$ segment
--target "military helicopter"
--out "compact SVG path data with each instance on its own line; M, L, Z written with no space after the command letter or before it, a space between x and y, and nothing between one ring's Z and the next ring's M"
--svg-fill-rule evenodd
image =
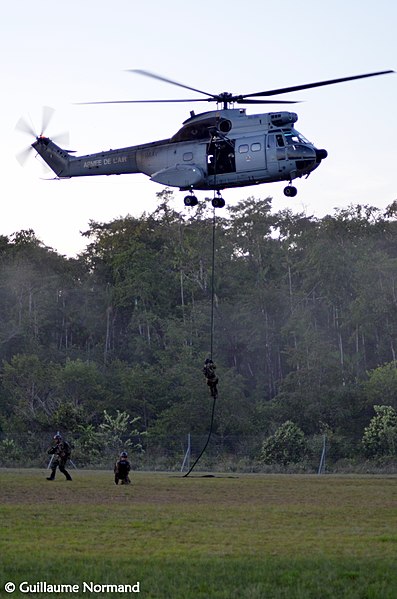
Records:
M200 94L206 98L159 100L125 100L97 102L86 102L80 104L117 104L149 102L216 102L217 110L196 114L192 111L179 130L170 138L139 145L81 156L73 156L73 152L61 148L42 132L31 145L60 179L83 176L143 173L153 181L165 186L176 187L188 193L184 198L185 206L195 206L198 202L194 190L214 190L212 203L214 207L223 207L225 203L220 190L280 181L288 181L283 193L288 197L296 197L297 189L291 184L294 179L310 175L328 155L326 149L319 149L294 128L299 116L293 112L282 111L248 115L245 108L235 108L234 105L269 104L290 104L294 101L265 98L307 89L392 73L388 70L241 95L225 92L214 94L197 89L145 70L129 70L135 73L159 80ZM18 128L31 131L24 121L19 121Z

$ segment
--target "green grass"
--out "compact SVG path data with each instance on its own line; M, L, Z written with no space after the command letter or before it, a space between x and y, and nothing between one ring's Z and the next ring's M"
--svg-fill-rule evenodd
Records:
M46 472L37 470L1 470L0 475L0 596L27 597L26 593L5 594L4 582L45 581L50 584L80 584L91 581L97 584L140 584L140 593L71 593L66 595L35 593L30 597L118 597L137 596L156 599L245 599L335 599L391 599L397 597L397 479L393 477L358 476L247 475L204 477L193 473L187 479L175 474L134 473L132 486L115 486L110 472L77 471L71 484L59 475L54 483L45 480Z

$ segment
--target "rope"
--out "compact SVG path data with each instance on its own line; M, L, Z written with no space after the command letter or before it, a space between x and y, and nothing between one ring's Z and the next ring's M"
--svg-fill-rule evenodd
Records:
M211 361L213 358L213 350L214 328L214 323L215 285L215 239L216 223L215 206L213 209L212 238L212 261L211 292L211 317L210 340L210 355Z
M199 461L204 453L209 443L212 433L214 419L215 407L216 403L216 399L214 396L212 408L211 421L210 428L206 443L205 444L201 452L189 470L184 476L185 477L189 476L189 475L193 470L196 465Z
M215 206L213 209L212 236L212 266L211 289L211 318L210 341L210 358L213 359L214 322L215 289L215 237L216 225ZM187 477L192 471L203 455L209 443L212 434L216 402L216 396L213 398L212 409L209 433L205 445L197 458L184 477Z

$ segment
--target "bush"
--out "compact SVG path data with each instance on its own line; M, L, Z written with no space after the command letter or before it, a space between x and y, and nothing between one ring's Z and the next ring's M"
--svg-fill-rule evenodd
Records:
M269 437L263 442L261 454L261 459L264 464L281 464L285 466L292 463L298 463L306 456L307 445L304 433L296 424L288 420L279 427L274 434Z
M0 466L12 466L19 461L22 457L22 451L13 439L6 438L0 441Z
M394 408L390 406L380 405L374 405L375 415L371 420L367 428L365 428L362 440L362 445L366 456L370 458L378 458L384 456L397 456L397 414Z

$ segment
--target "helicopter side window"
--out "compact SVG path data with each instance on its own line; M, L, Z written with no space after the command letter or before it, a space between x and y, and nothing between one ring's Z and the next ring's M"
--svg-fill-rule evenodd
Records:
M255 143L251 144L251 150L252 152L256 152L261 150L261 144L257 142L258 143Z
M283 147L285 146L284 139L282 135L283 134L277 134L276 137L277 146L279 147Z
M240 154L245 153L247 153L249 151L249 147L248 144L244 144L239 146L239 152Z
M183 160L187 162L192 161L193 159L193 153L191 152L185 152L183 155Z

